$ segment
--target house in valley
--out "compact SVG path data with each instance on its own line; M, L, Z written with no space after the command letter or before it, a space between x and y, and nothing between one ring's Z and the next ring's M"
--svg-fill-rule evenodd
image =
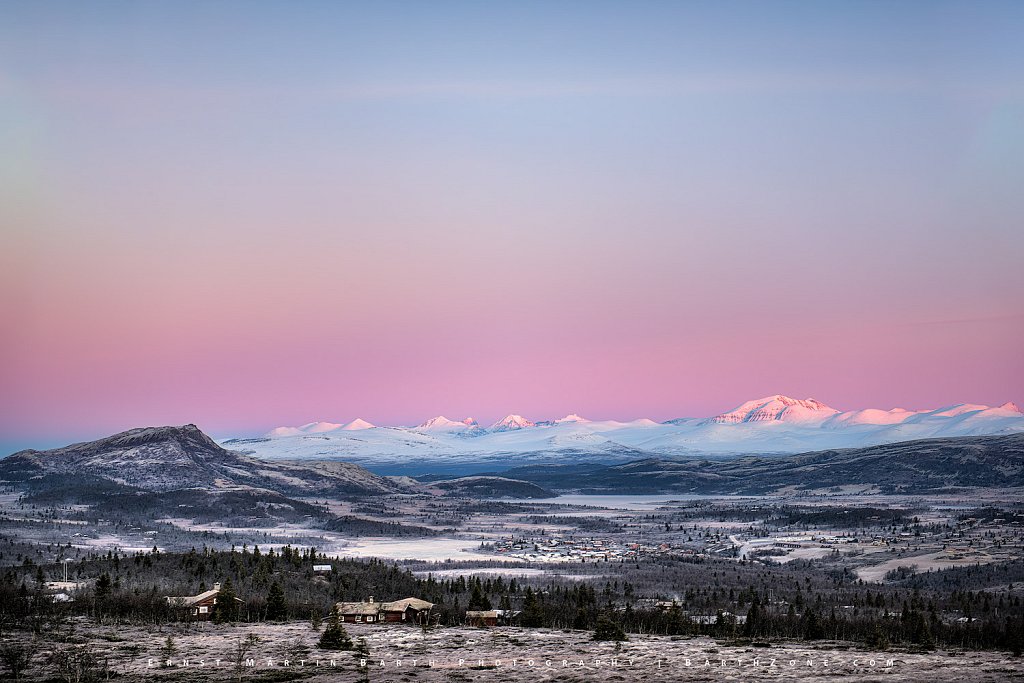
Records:
M489 610L475 611L471 610L466 612L465 625L476 627L493 627L498 625L499 610Z
M340 602L336 604L341 622L354 623L373 623L381 621L383 616L382 611L382 607L383 603L375 602L373 596L370 596L368 600L356 602Z
M194 596L166 596L167 604L173 607L188 610L189 615L199 620L209 620L212 616L214 607L217 603L221 588L221 583L215 583L213 589L205 591ZM234 600L239 603L244 602L235 596Z
M417 624L423 623L429 618L430 610L434 607L433 603L414 597L409 597L400 600L384 603L383 610L386 622L403 622Z
M369 623L392 622L418 624L425 623L434 604L414 597L388 602L376 602L371 595L366 601L337 603L340 620L347 623Z

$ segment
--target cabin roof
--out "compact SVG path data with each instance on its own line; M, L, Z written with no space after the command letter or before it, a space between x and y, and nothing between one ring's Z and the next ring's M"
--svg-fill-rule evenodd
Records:
M338 603L337 606L339 613L345 615L376 615L382 610L382 603L361 601L359 602L350 602Z
M384 603L383 606L384 611L405 611L409 608L416 610L425 610L434 607L433 603L414 597L407 597L407 598L395 601Z
M172 604L180 606L190 606L205 602L214 600L222 590L217 588L205 591L195 596L167 596L167 601ZM236 602L245 602L236 596L235 599Z
M183 606L195 605L196 604L216 597L220 591L217 589L211 589L194 596L168 596L168 601L175 604Z
M380 612L404 612L410 608L417 610L426 610L433 607L433 603L413 597L409 597L404 599L387 602L366 601L352 602L337 602L338 613L352 615L374 615Z

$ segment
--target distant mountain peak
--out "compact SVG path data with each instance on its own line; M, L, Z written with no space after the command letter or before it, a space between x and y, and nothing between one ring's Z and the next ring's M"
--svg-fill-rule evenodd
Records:
M302 425L298 429L304 433L309 433L313 434L331 431L338 429L342 427L341 423L336 423L324 421L317 421Z
M796 399L780 394L770 396L745 402L731 411L709 418L711 423L787 422L822 421L840 412L813 398Z
M491 431L509 431L532 427L536 426L535 423L527 419L520 415L515 414L511 414L491 425Z
M1018 405L1011 401L1009 401L1000 406L1001 410L1002 409L1024 414L1024 410L1021 409Z
M451 420L441 414L424 422L416 426L416 429L423 430L435 430L448 431L458 429L464 429L469 425L464 422Z
M273 438L280 437L295 436L305 434L319 434L345 428L342 424L323 421L316 421L301 425L297 427L283 426L275 428L266 433L265 436Z
M555 421L555 423L586 423L591 421L577 414L573 413Z
M377 426L359 417L341 427L342 430L347 431L355 431L375 428Z

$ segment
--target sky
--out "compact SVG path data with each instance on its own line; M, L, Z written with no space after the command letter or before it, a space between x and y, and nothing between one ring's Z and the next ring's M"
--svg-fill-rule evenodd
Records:
M516 2L2 2L0 10L0 452L97 437L135 426L194 423L215 436L241 435L317 420L413 424L438 414L487 422L513 412L538 420L576 412L596 419L711 415L770 393L816 398L837 408L930 408L960 402L1024 401L1024 2Z

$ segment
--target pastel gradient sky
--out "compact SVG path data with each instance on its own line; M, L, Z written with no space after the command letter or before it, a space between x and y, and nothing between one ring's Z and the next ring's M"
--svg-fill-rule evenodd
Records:
M21 2L0 3L0 446L54 445L141 425L195 423L214 435L252 433L318 419L407 425L437 414L490 421L513 411L538 419L576 412L595 418L706 416L769 393L812 396L836 407L926 408L963 401L993 404L1024 399L1024 14L1021 2L561 2L557 3Z

